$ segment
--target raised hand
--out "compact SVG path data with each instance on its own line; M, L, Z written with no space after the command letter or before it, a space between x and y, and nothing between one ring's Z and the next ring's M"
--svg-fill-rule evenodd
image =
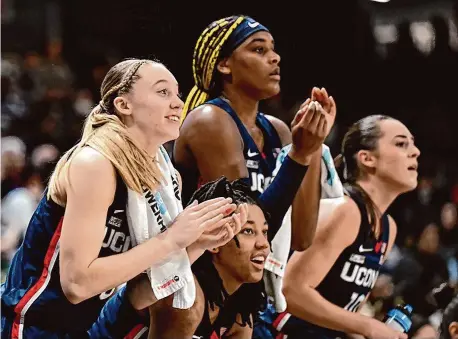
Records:
M231 216L229 221L223 225L218 227L215 223L214 227L208 229L204 232L202 234L196 242L195 245L204 250L216 248L226 245L234 236L240 232L242 226L246 223L248 215L248 208L246 203L244 203L239 205L237 211Z
M202 234L204 232L208 230L215 230L220 228L230 221L232 217L226 217L236 210L236 205L232 203L232 198L217 198L215 199L211 199L199 204L195 201L183 210L177 217L167 231L171 241L179 248L185 248L196 241Z
M330 131L334 123L336 115L336 107L334 99L328 95L324 88L320 89L315 87L312 91L312 96L301 105L291 125L292 129L292 147L289 156L299 163L309 164L312 154L319 149Z

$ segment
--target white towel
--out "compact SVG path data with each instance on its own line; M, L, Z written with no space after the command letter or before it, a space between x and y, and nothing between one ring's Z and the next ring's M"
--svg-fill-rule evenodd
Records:
M183 209L177 176L176 172L165 149L161 147L158 152L156 158L165 181L155 193L145 190L143 195L128 189L127 215L133 246L140 244L165 231ZM153 266L147 270L153 292L159 300L174 293L173 307L183 309L191 308L195 300L196 290L189 258L185 249L181 249L171 255L165 260Z
M287 306L286 300L282 292L282 286L283 278L291 246L291 206L284 218L282 225L272 241L272 250L266 261L264 277L267 295L273 300L276 311L281 312L285 311ZM321 198L323 199L344 197L343 187L335 169L334 163L328 146L323 144L321 162ZM284 159L290 150L292 145L287 145L282 150L277 158L277 166L273 174L276 175Z

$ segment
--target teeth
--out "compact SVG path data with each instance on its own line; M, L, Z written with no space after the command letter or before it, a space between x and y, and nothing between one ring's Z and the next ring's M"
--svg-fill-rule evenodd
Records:
M178 116L171 116L167 117L167 119L177 122L180 120Z
M265 258L262 256L257 256L253 258L252 257L252 261L257 261L261 262L261 263L265 261Z

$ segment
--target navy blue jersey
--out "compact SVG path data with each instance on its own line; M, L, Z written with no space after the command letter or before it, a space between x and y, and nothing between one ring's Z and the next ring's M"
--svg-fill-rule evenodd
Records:
M263 133L264 139L264 147L260 151L253 139L240 119L227 101L221 98L216 98L206 103L219 107L228 113L233 119L237 126L244 145L243 153L246 160L246 165L249 173L249 177L251 185L251 190L255 192L263 193L273 179L272 175L276 166L276 159L282 148L282 144L278 134L275 128L263 113L258 113L256 119L256 123Z
M389 219L385 213L381 219L381 234L378 240L374 238L368 218L365 205L358 193L352 191L348 193L358 206L361 217L361 222L356 240L342 252L328 273L316 289L325 299L334 304L351 312L356 312L374 286L378 276L380 268L383 263L389 240ZM344 333L320 327L297 318L286 313L281 313L274 322L274 326L290 338L332 338L345 337Z
M97 318L104 304L116 290L107 291L75 305L69 302L62 291L59 272L59 242L65 209L46 197L46 191L31 219L23 242L14 257L5 282L1 287L2 317L12 324L11 333L11 338L21 338L27 336L23 333L24 327L34 326L50 332L44 337L58 337L62 334L82 330L87 330ZM118 174L114 200L107 213L105 236L100 250L99 257L103 257L124 252L131 248L131 243L126 216L127 188ZM2 332L2 338L7 335Z
M230 115L236 124L243 142L244 148L243 153L246 160L246 166L248 170L249 176L248 180L253 192L263 193L273 179L272 175L276 166L276 159L282 148L282 144L278 134L271 122L267 119L263 113L258 113L256 119L256 123L262 132L264 137L264 146L262 150L258 149L256 144L244 125L227 101L221 98L216 98L204 103L216 106L222 109ZM202 184L199 172L192 173L189 169L183 169L178 165L176 166L183 178L183 201L186 206L193 192Z

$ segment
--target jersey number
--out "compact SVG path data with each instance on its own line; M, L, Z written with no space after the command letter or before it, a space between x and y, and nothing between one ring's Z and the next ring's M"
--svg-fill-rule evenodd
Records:
M360 305L364 300L365 299L365 295L363 294L359 295L358 293L352 293L351 299L350 302L343 308L351 312L355 312Z

